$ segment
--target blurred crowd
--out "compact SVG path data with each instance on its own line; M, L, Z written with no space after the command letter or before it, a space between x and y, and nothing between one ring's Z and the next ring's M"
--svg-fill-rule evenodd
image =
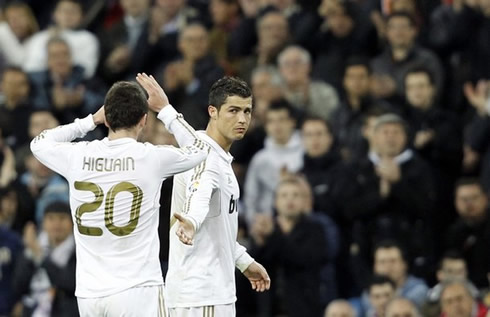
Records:
M237 274L237 316L346 317L485 317L490 306L490 0L79 0L0 1L0 316L78 316L74 293L76 260L68 196L69 186L63 178L36 161L29 149L29 142L42 131L93 113L103 104L106 91L117 80L133 80L138 72L152 73L166 90L172 104L195 129L205 129L207 122L207 95L212 84L224 75L240 76L252 86L254 99L253 122L245 138L233 145L234 167L242 189L239 239L254 257L267 268L273 281L270 293L253 294L246 279ZM171 181L162 187L161 258L164 269L168 256L168 216ZM151 115L142 140L156 144L174 144L171 134ZM85 139L102 138L107 131L99 127Z

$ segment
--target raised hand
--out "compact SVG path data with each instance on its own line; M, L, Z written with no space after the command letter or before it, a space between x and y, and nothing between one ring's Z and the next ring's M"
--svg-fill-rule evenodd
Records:
M104 104L94 115L93 113L93 118L95 125L97 125L101 124L105 122L105 115Z
M247 277L251 284L253 290L255 290L258 292L263 292L270 289L271 281L269 276L265 268L259 263L254 261L243 273Z
M194 226L188 219L181 215L182 214L175 213L174 216L177 220L179 222L176 234L181 242L187 245L192 245L195 232L195 230Z
M157 82L152 75L148 76L147 74L143 73L138 73L136 79L139 84L145 89L149 96L148 101L149 108L157 113L170 103L168 98L161 86Z

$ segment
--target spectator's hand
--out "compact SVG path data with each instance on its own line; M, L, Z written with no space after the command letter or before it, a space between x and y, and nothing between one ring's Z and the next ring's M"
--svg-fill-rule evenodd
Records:
M396 91L396 84L393 78L386 74L373 74L370 85L371 94L376 98L386 98L392 96Z
M473 106L480 116L484 116L489 115L485 108L487 100L490 96L490 81L483 80L479 80L475 87L469 82L464 83L464 93L469 103Z
M173 62L168 64L165 68L163 76L164 82L164 86L167 91L172 91L176 90L179 86L180 85L180 81L179 76L180 76L178 62Z
M401 170L399 164L394 161L395 160L389 159L382 159L380 163L376 168L376 172L379 177L383 179L384 179L392 184L398 182L401 178Z
M114 72L120 72L127 68L129 66L131 59L131 52L128 46L124 45L121 45L114 49L111 53L107 59L106 64L109 69Z
M177 220L179 222L176 234L181 242L187 245L191 245L193 244L193 240L195 233L195 229L193 224L186 218L180 214L176 213L175 212L174 216Z
M40 259L42 255L42 251L39 243L37 237L37 233L35 225L31 222L28 222L25 226L24 228L23 237L24 246L30 250L33 254L36 259Z
M415 137L414 144L415 148L420 149L424 147L433 140L434 136L434 131L432 130L422 130L417 132Z
M15 157L13 152L11 148L1 141L0 147L3 153L4 158L2 164L0 168L0 188L6 187L9 184L17 177L15 166ZM0 139L1 140L1 136Z
M254 240L256 244L260 246L264 245L267 237L273 232L274 228L274 224L273 220L271 216L260 213L261 214L256 214L254 221L251 227L250 234Z
M478 164L480 160L480 154L472 149L470 146L466 145L462 148L464 149L463 164L463 169L466 171L471 171L475 169Z
M386 22L384 18L381 13L377 10L373 10L370 14L370 19L372 23L375 27L379 38L381 39L385 39L386 37Z
M165 10L157 5L152 8L150 13L149 30L149 41L152 45L153 44L157 42L160 35L161 29L168 21L168 18L166 14L165 15Z
M379 188L379 193L382 198L386 198L390 195L391 191L391 185L389 181L383 178L380 179Z
M252 288L258 292L263 292L270 289L271 280L266 270L262 265L255 261L242 273L249 279L251 284Z
M105 112L104 105L94 114L93 115L93 120L95 125L97 125L105 123Z
M181 83L186 86L191 83L194 78L194 65L193 61L181 61L178 65L178 70L179 78Z
M68 103L68 97L67 92L62 85L63 84L59 81L55 81L53 89L52 87L52 98L53 104L57 110L63 110L67 107Z
M149 108L157 113L161 110L166 106L170 104L167 96L164 91L153 77L152 75L148 76L147 74L143 73L138 73L136 79L141 86L145 89L149 96L148 101Z
M287 235L294 229L295 223L292 219L280 215L278 216L277 217L277 223L280 229L283 234Z

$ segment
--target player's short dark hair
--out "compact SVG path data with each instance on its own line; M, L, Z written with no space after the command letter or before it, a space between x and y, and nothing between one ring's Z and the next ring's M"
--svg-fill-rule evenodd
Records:
M388 284L391 286L392 286L393 290L396 290L396 285L394 281L388 277L384 275L374 274L369 281L367 286L366 289L368 292L369 293L370 293L373 286Z
M215 107L219 111L222 105L226 103L227 98L231 96L237 96L243 98L247 98L252 96L252 92L250 88L246 82L239 78L235 77L225 76L220 79L213 84L211 88L209 93L208 104Z
M136 82L121 81L115 83L108 92L105 98L104 108L105 110L105 116L110 129L115 132L120 129L128 129L136 126L143 116L148 113L148 105L146 93L144 91Z
M386 23L387 23L394 18L406 18L409 22L412 27L416 27L417 24L415 19L413 15L409 13L404 11L399 11L401 12L396 12L392 13L386 17Z

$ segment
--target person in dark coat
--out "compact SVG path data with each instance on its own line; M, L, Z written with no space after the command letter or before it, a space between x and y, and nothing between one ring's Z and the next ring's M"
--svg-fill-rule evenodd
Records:
M459 217L447 230L445 236L445 245L446 249L451 249L460 250L467 263L468 271L468 278L479 288L488 287L488 282L487 275L489 264L488 250L490 250L490 213L488 199L488 195L485 193L481 184L477 179L472 178L460 179L456 185L455 202L456 207Z
M13 276L14 297L22 302L23 312L22 316L35 316L74 317L79 315L75 291L75 273L76 263L74 238L72 233L73 225L69 205L63 202L56 201L46 207L43 222L43 231L37 235L35 226L31 223L27 224L24 233L25 251L19 255Z
M430 229L428 222L436 198L432 171L429 165L413 151L407 147L407 135L405 123L399 116L392 114L386 114L377 118L369 140L370 148L368 155L347 164L338 172L332 192L341 223L347 232L345 236L352 256L356 256L359 262L354 265L360 275L358 280L362 280L365 276L366 270L364 270L370 261L373 245L384 239L394 239L405 245L409 254L425 260L420 262L426 264L433 251L429 237Z
M277 210L277 215L274 220L267 215L259 215L251 230L253 239L252 253L256 259L260 259L276 277L276 286L272 293L274 297L267 307L274 306L275 313L283 310L289 317L301 317L305 316L320 317L323 309L320 296L320 275L322 267L327 261L327 246L322 225L306 215L304 210L305 206L303 187L296 179L286 178L278 185L275 206Z

